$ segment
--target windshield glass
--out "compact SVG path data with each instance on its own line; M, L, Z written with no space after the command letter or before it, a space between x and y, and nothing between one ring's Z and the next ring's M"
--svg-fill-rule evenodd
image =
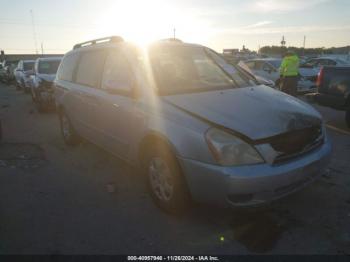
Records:
M38 73L43 74L56 74L61 61L59 60L55 60L53 61L40 61L39 64L38 69Z
M157 82L160 94L172 94L190 92L197 92L233 88L238 86L228 72L221 67L205 50L203 47L187 46L158 45L151 48L149 52L149 56L154 75Z
M33 70L34 62L24 62L23 65L23 70L26 71Z

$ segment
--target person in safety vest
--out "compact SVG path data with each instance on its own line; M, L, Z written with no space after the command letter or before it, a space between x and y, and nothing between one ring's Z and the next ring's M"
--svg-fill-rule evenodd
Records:
M299 60L298 56L294 53L290 51L288 51L285 56L281 64L280 69L280 81L281 91L293 96L297 96L297 89L299 74Z

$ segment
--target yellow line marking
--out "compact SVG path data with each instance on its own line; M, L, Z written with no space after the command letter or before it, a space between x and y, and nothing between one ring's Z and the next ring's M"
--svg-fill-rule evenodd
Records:
M328 124L326 124L326 127L330 129L346 135L349 135L350 137L350 132L339 128L333 126Z

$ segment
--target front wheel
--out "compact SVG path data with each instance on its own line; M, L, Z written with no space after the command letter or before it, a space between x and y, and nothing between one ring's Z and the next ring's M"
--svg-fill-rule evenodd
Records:
M150 147L144 163L144 168L146 172L150 194L157 206L169 213L182 213L187 210L191 201L189 191L180 167L176 158L168 147L162 143L156 143Z
M347 126L350 128L350 105L349 105L346 110L346 116L345 117Z
M78 135L71 124L71 123L68 117L64 111L62 111L59 113L59 117L60 123L61 133L66 144L72 146L76 145L80 143L80 139Z

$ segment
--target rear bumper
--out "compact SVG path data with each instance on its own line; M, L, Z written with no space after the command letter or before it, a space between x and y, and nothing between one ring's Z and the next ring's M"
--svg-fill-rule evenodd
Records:
M190 191L194 200L201 202L217 204L223 206L253 206L267 203L299 190L313 181L322 174L329 162L331 151L331 145L328 139L321 147L307 155L289 162L278 165L262 164L258 165L235 167L223 167L204 163L192 160L180 158L179 159L188 183Z

